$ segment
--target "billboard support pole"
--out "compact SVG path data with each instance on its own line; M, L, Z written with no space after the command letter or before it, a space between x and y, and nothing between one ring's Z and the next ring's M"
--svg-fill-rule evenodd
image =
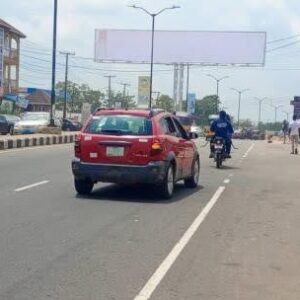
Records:
M150 82L149 103L149 108L151 111L152 105L152 98L153 80L153 67L154 49L154 39L155 21L155 14L152 14L152 34L151 51L151 63L150 78Z
M190 81L189 83L190 79L190 66L191 65L187 64L187 79L186 94L186 106L187 106L189 95L189 85ZM181 108L182 110L182 107Z

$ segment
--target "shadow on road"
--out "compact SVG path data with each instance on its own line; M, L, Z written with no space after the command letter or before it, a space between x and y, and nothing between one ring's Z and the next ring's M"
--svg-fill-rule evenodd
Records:
M222 165L220 169L217 170L240 170L240 169L239 167L224 165ZM216 168L216 166L211 165L210 167L213 168L217 169Z
M175 202L183 200L185 198L197 193L205 187L199 185L198 188L192 189L186 188L183 184L179 184L176 185L173 198L171 199L164 199L160 198L155 189L155 186L131 185L130 186L110 185L103 187L97 188L97 186L95 187L93 192L88 196L81 196L77 195L77 198L83 200L94 200L117 201L132 202L153 203L157 203L166 204Z

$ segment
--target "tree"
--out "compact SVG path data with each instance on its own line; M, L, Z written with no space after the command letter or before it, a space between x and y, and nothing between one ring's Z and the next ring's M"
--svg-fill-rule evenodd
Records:
M196 101L195 110L195 114L197 114L200 118L200 125L204 126L209 124L209 119L208 121L209 115L216 114L216 104L217 96L215 95L207 95L209 96L205 96L202 100L198 100ZM219 99L218 102L220 102Z
M239 124L241 128L245 128L245 129L249 128L253 128L254 126L253 122L249 119L244 119L246 120L240 120ZM235 122L234 127L237 128L238 126L237 127L237 122Z
M174 102L172 98L167 95L161 95L156 101L155 105L153 106L156 108L165 109L163 110L168 111L170 112L174 110Z
M80 85L74 82L68 81L67 86L67 92L70 98L67 102L67 106L69 110L73 112L79 113L81 112L82 104L85 102L90 103L92 107L91 106L92 111L99 107L104 98L104 94L100 91L91 89L87 84L82 84ZM59 96L57 100L56 107L59 109L63 109L63 104L64 100L63 96ZM58 82L56 85L56 89L64 91L65 87L65 82Z
M118 106L118 105L122 108L126 109L127 108L132 108L136 107L136 104L134 100L134 96L126 96L124 97L123 93L119 92L116 93L112 92L111 93L111 99L106 99L102 102L105 107L109 107L113 108Z

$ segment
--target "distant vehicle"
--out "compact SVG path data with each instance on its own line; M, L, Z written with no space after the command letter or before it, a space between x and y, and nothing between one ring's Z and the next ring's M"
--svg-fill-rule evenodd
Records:
M190 132L195 134L195 138L198 137L202 136L203 134L203 132L200 126L194 125L192 125L190 131Z
M63 120L62 121L62 130L65 131L80 131L82 127L82 124L80 122L70 119L65 119Z
M14 134L14 129L15 123L19 121L20 119L19 117L12 115L0 115L0 133L3 135L9 134L12 135Z
M20 121L15 124L14 131L15 133L24 134L28 134L37 133L41 132L50 125L50 113L46 112L26 112L23 116ZM55 118L54 120L55 126L60 127L61 125L59 119Z
M200 157L195 145L178 120L173 114L160 111L136 110L101 110L91 116L77 137L75 143L75 158L72 163L75 187L78 194L89 194L92 190L95 183L100 182L107 182L133 184L137 183L155 185L155 189L163 198L171 198L173 195L175 183L183 179L187 187L194 188L198 185L200 166Z
M191 129L193 123L193 120L192 115L186 112L176 112L175 114L177 119L179 120L182 126L183 126L187 133L188 133L192 130Z

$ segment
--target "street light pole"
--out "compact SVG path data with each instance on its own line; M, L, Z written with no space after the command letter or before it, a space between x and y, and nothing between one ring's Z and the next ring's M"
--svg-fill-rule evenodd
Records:
M288 123L289 121L289 114L290 116L289 112L285 111L282 112L285 114L286 114L287 120Z
M275 111L275 123L277 123L277 117L278 109L284 105L276 105L278 106L273 106L273 107Z
M219 97L219 83L223 80L229 78L229 76L225 76L220 78L218 78L210 74L207 74L208 77L210 77L216 81L217 86L217 90L216 93L217 91L216 106L216 113L218 113L219 109L218 105Z
M256 97L254 98L258 101L259 105L258 120L258 126L261 122L261 116L262 110L262 106L263 100L264 102L267 98L268 97L260 98Z
M250 90L248 89L240 90L233 88L231 89L237 92L239 96L238 101L238 127L239 129L240 121L240 115L241 99L241 95L245 92Z
M180 8L179 6L174 6L165 8L156 13L152 13L150 12L146 9L142 7L134 5L130 5L129 7L142 10L152 18L152 23L151 42L151 61L150 76L150 80L149 103L149 107L151 110L152 106L152 100L153 80L153 76L154 48L154 44L155 24L155 17L159 15L165 11L168 10Z
M53 25L53 37L52 56L52 74L51 93L51 99L50 118L50 126L54 127L54 115L55 95L55 85L56 65L56 48L57 28L57 0L54 0L54 6Z
M69 60L69 55L75 55L75 53L73 52L61 52L59 53L66 56L65 71L65 81L64 98L63 116L63 120L66 119L66 115L67 97L67 92L68 78Z

